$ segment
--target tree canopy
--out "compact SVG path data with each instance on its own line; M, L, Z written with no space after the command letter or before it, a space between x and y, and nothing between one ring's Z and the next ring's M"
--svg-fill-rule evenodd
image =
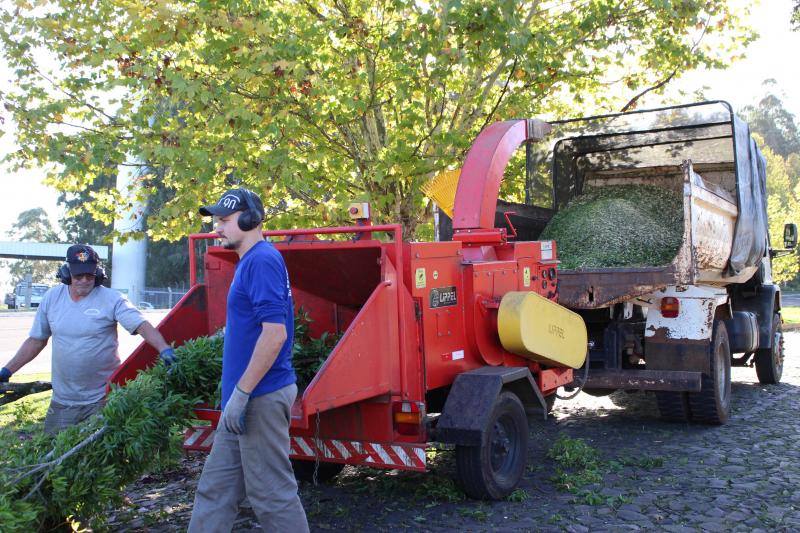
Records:
M450 0L427 3L404 0L261 1L97 0L89 5L75 0L54 0L35 3L18 0L15 9L0 11L0 33L6 58L15 72L17 89L3 95L4 105L16 122L19 150L11 156L18 165L53 164L49 183L65 192L76 191L123 164L158 169L141 177L137 194L144 198L155 192L156 180L175 193L150 218L148 230L154 238L176 238L201 228L196 207L213 200L232 183L246 185L265 196L269 226L296 227L339 222L341 206L354 199L371 201L378 222L402 222L407 237L413 237L429 214L419 186L440 170L458 167L472 139L487 123L506 118L546 115L559 118L635 107L643 95L659 91L684 70L725 66L753 36L726 1L615 0L551 1L531 0ZM107 224L131 201L113 190L98 191L86 208ZM45 49L55 60L50 68L36 57Z

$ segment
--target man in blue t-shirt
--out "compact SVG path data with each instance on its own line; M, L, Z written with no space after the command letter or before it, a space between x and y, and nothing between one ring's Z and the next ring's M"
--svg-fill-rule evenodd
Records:
M263 238L261 227L265 212L260 198L246 188L227 191L215 205L202 207L199 211L203 216L214 216L215 230L226 248L236 251L240 258L228 294L222 377L222 413L211 452L206 462L197 488L189 532L229 532L238 513L239 505L246 495L264 531L308 532L308 525L289 457L289 435L290 411L297 394L296 378L291 359L293 336L293 306L287 270L279 252Z

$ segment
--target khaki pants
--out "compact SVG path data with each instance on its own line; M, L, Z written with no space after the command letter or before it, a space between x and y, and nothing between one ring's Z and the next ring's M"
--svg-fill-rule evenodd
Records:
M64 405L51 400L50 404L48 408L44 424L44 432L51 435L55 435L64 429L82 422L101 410L105 403L105 399L92 404L71 406Z
M227 432L222 425L218 426L212 449L206 461L197 489L189 529L189 533L230 533L241 502L246 496L264 531L268 533L308 533L307 519L297 492L297 485L289 457L290 443L289 436L290 410L297 393L297 385L290 385L272 393L251 399L246 410L246 431L242 436Z

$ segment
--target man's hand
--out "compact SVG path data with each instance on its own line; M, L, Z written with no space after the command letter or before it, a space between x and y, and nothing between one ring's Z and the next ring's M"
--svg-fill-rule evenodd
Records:
M245 416L247 404L250 398L250 394L244 392L237 385L228 401L224 410L223 410L221 422L228 431L235 434L243 434L245 431Z
M160 352L159 357L164 362L165 366L169 367L171 365L176 361L176 359L173 348L169 347Z
M0 368L0 383L8 382L12 374L12 373L8 368L4 367L3 366L1 370Z

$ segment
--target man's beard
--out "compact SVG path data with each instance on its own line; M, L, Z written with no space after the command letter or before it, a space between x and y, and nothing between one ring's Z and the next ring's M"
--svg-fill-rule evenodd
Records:
M229 250L236 250L240 247L241 243L241 241L236 241L226 240L223 244L223 248Z

